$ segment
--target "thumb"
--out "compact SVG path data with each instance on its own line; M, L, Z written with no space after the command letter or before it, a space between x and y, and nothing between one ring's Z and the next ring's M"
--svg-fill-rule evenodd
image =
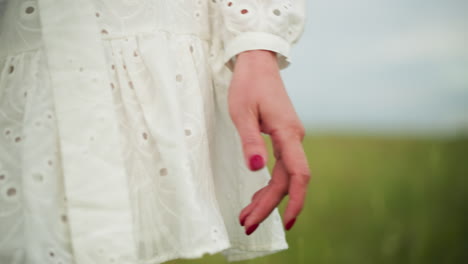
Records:
M247 166L250 170L255 171L261 169L266 165L267 159L267 152L265 143L260 130L258 114L255 111L247 109L234 111L231 115L233 122L236 127L241 139L242 143L242 147L244 156Z

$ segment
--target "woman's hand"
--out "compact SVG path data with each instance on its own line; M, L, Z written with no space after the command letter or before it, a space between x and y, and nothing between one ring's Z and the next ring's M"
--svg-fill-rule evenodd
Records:
M302 145L302 141L305 135L305 130L294 109L281 78L275 53L268 50L250 50L238 53L232 79L230 84L228 98L230 115L240 135L247 166L254 171L262 168L266 165L267 149L261 133L267 134L271 137L276 161L273 170L271 179L268 184L253 195L251 203L242 210L239 216L239 221L245 228L247 236L251 234L258 226L279 204L285 195L289 195L289 200L282 219L287 231L291 228L304 205L308 183L310 178L310 173L306 157Z

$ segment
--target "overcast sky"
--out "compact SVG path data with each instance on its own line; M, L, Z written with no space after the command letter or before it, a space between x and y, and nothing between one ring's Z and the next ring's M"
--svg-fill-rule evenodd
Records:
M298 44L292 48L292 64L282 72L285 83L295 107L303 123L311 129L415 132L430 133L436 132L453 133L461 128L468 129L468 0L307 0L308 14L305 32Z

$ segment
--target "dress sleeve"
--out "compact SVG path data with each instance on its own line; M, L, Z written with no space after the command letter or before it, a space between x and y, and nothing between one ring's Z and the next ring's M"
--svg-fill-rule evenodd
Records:
M289 66L291 62L290 53L291 47L296 44L303 34L306 16L306 0L211 0L215 7L218 18L213 21L216 25L219 37L224 46L223 63L232 71L233 71L237 55L243 51L259 49L269 50L276 52L277 59L280 70Z

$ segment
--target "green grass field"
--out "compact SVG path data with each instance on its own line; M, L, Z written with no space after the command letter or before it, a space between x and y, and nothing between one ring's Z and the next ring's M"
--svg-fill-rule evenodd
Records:
M312 173L306 204L294 227L286 235L291 249L254 260L236 262L240 264L251 263L265 264L288 263L357 263L361 264L410 263L438 264L445 263L468 263L468 139L438 139L390 138L366 136L347 136L316 135L305 138L304 143ZM195 260L177 260L167 263L227 263L222 255L218 254ZM287 198L280 204L280 212L284 211ZM273 159L270 155L270 172Z

